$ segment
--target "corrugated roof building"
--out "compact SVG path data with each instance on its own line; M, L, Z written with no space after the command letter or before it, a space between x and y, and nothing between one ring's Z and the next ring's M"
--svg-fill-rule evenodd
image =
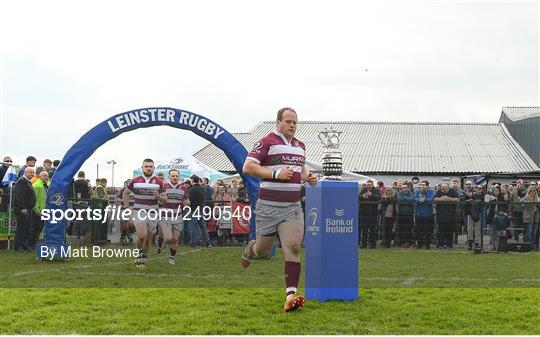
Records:
M504 123L510 133L513 137L536 163L536 165L540 165L540 107L503 107L499 122Z
M306 144L306 154L308 160L320 162L324 149L318 138L318 133L326 128L332 128L338 131L342 131L340 148L344 159L344 170L376 177L391 177L406 176L440 176L455 177L472 174L487 173L529 172L540 171L538 166L514 139L503 123L440 123L362 122L353 121L333 122L306 121L299 122L296 136ZM193 154L197 159L209 166L224 172L236 172L222 151L210 144ZM235 134L241 143L249 150L256 141L273 130L275 126L274 120L258 124L251 132Z

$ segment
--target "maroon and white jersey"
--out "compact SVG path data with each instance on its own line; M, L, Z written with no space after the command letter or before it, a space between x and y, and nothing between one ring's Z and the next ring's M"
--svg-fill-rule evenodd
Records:
M119 192L116 197L116 203L118 206L122 206L123 204L123 196L124 190L127 188L123 187ZM131 191L129 194L129 208L131 208L134 206L135 200L134 195Z
M171 183L167 183L164 185L167 195L167 203L163 205L164 208L177 210L178 208L182 206L182 202L188 198L187 189L183 184L178 183L175 187Z
M301 172L305 163L305 145L295 137L289 142L279 131L275 130L256 142L251 152L247 156L246 160L252 160L264 167L270 170L279 169L289 167L294 171L291 180L287 181L276 179L262 179L259 192L259 202L272 205L281 206L285 206L300 202L301 196Z
M150 178L145 178L147 177L141 175L132 179L130 184L126 187L134 194L135 201L134 204L133 209L137 210L142 209L158 209L158 200L155 195L155 190L159 193L165 192L164 186L162 180L154 176Z

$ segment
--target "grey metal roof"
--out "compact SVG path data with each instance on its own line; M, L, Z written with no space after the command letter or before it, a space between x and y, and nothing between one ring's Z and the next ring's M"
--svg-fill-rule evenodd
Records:
M344 170L360 173L493 173L535 171L540 169L512 137L503 123L441 123L373 122L343 121L332 122L309 121L299 122L296 137L305 143L307 159L319 163L324 149L317 136L319 131L331 127L342 132L340 148L344 158ZM194 154L197 159L209 166L221 171L236 171L223 152L213 145L209 144ZM275 121L261 122L248 133L235 134L241 143L249 150L256 141L275 129Z
M536 117L540 117L540 107L503 107L502 112L502 114L505 114L510 120L515 121L521 120L524 119ZM499 121L502 122L502 120Z

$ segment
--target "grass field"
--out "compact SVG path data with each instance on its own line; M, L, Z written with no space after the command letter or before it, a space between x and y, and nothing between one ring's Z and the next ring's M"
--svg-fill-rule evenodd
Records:
M152 255L146 270L140 271L133 266L132 259L100 259L84 258L63 262L58 261L37 263L30 255L21 255L4 251L0 253L0 298L0 334L294 334L540 334L540 253L474 255L462 250L447 251L383 250L363 250L360 255L360 299L355 302L307 302L303 311L286 314L282 312L283 296L283 258L279 251L276 260L258 261L245 270L239 266L239 248L186 249L182 247L175 266L169 266L166 257Z

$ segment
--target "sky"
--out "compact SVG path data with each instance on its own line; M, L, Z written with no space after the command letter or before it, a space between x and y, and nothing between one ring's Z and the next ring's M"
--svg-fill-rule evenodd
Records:
M116 114L134 109L156 106L179 108L194 112L214 120L230 132L247 132L262 120L273 120L278 109L284 106L295 107L301 120L498 122L502 106L539 106L539 1L266 1L4 1L0 1L0 156L11 155L17 164L23 165L27 155L34 155L40 164L45 158L61 159L69 148L89 129ZM167 160L185 153L193 153L208 143L189 131L160 126L126 133L104 144L82 165L89 179L95 179L98 164L100 175L111 181L111 166L106 162L115 159L115 182L126 180L145 157Z

